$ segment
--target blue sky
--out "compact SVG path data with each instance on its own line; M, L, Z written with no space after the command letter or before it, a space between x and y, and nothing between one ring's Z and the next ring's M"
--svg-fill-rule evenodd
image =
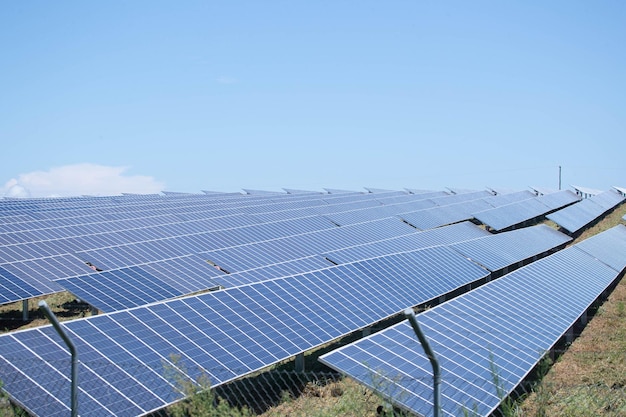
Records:
M603 190L616 186L626 187L624 148L626 128L626 2L620 1L287 1L61 1L1 2L0 9L0 137L3 149L0 167L0 197L17 184L34 196L116 194L121 192L278 190L285 188L316 190L327 188L361 190L365 187L394 189L499 188L558 187L558 166L562 166L563 188L572 184Z

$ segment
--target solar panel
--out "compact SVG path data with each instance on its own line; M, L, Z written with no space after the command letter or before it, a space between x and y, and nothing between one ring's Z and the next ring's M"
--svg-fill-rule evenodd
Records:
M554 222L564 229L573 234L578 232L603 214L607 210L590 199L585 199L577 203L547 215L546 218Z
M435 197L449 196L450 195L448 192L442 191L425 190L413 189L405 188L408 192L412 194L417 195L424 198Z
M283 190L289 194L310 194L319 195L322 193L319 191L314 191L302 190L287 188L283 188Z
M67 201L80 201L79 206L56 210L64 200L50 204L35 206L31 201L18 204L40 211L29 211L32 215L20 223L3 224L4 233L0 232L0 265L5 267L14 284L23 285L23 291L9 290L10 284L6 282L0 296L0 302L17 301L18 294L40 295L63 290L61 286L50 280L82 276L89 272L85 265L88 260L102 269L111 270L178 257L222 246L246 243L254 239L267 239L327 228L336 228L334 224L317 215L304 218L282 220L263 224L249 215L233 214L227 210L204 208L220 206L214 199L201 196L176 195L158 199L167 201L161 205L154 197L139 199L133 196L122 196L111 199L80 198ZM271 206L258 198L255 203L262 211ZM145 217L147 213L155 213L152 217ZM130 198L133 204L122 204L117 202L127 203ZM187 208L192 211L178 211L182 208ZM247 207L251 207L250 200L246 200ZM83 207L93 207L92 212ZM214 233L204 231L217 229ZM283 204L275 201L274 206ZM181 221L181 216L189 219ZM221 217L206 218L216 215Z
M376 207L371 207L343 212L326 214L325 216L334 223L340 226L366 222L369 221L376 220L393 216L394 212L387 206L378 206Z
M430 198L438 205L448 205L468 201L475 200L487 197L491 197L494 195L487 191L476 191L474 192L470 192L459 194L454 194L440 197L436 197Z
M558 252L418 315L418 320L441 365L441 381L442 408L444 415L459 415L465 413L480 416L490 415L534 367L548 350L557 342L600 295L620 274L576 247L572 247ZM408 322L402 323L319 357L321 362L370 387L400 407L418 415L430 415L433 406L432 393L432 368ZM621 252L621 258L625 260L626 252Z
M273 264L235 273L225 274L214 279L218 283L224 287L228 288L282 277L285 277L326 268L334 264L320 256L315 255Z
M421 210L413 212L398 214L402 219L417 228L424 230L458 222L469 220L473 217L471 213L477 210L483 210L494 207L483 200L472 200L458 203Z
M591 196L599 194L603 191L602 190L594 189L591 188L578 186L572 185L572 189L573 187L575 189L577 193L589 196Z
M529 199L536 196L531 192L526 190L527 191L523 191L508 193L499 193L494 196L484 197L486 198L482 199L486 201L494 207L497 207Z
M580 201L580 197L573 192L569 190L563 190L554 193L541 195L535 198L544 204L551 210L558 209L576 202Z
M619 272L622 272L626 266L626 261L623 256L626 252L626 226L622 225L618 225L606 231L591 237L575 245L579 248Z
M88 275L82 273L60 278L55 281L83 300L103 311L108 312L141 305L216 287L220 283L230 282L239 285L255 276L268 279L310 271L304 267L311 263L304 261L286 266L286 262L309 257L320 253L324 250L406 234L415 231L395 218L382 220L281 238L204 252L194 257L188 257L183 253L171 260L185 265L165 281L157 274L156 269L167 269L170 261L159 263L165 253L172 253L171 249L161 246L139 256L139 246L145 251L151 245L161 245L168 241L152 242L143 242L137 245L126 245L122 251L119 247L79 253L85 258L106 271ZM254 269L255 273L239 276L224 275ZM290 273L271 276L266 275L286 269ZM130 281L128 275L140 274L142 279ZM200 270L194 274L187 270L193 267ZM283 264L274 268L259 270L277 264ZM191 275L194 280L186 285ZM330 262L324 261L324 266L329 266ZM314 262L316 270L320 262ZM172 281L173 277L178 281L178 285ZM209 267L208 262L216 268Z
M324 253L324 256L337 264L347 263L390 254L421 249L432 246L444 245L491 235L490 233L469 222L464 222L435 229L427 230L390 238L360 245L354 245L350 247Z
M609 210L613 208L626 200L626 196L620 194L620 193L613 191L610 190L603 192L593 196L591 198L594 202L603 207L607 210Z
M0 304L9 303L52 293L59 291L59 288L54 286L36 286L29 283L12 274L4 268L0 267Z
M583 200L550 214L545 217L553 221L561 227L573 234L579 231L619 204L624 201L625 197L613 191L608 191Z
M561 233L545 225L535 226L483 237L466 242L454 243L451 247L470 259L478 263L493 272L501 270L523 261L563 246L572 240L569 236Z
M160 408L181 398L172 381L165 377L164 367L173 366L171 355L180 355L179 369L193 379L201 372L208 374L212 388L289 358L402 311L407 306L422 303L487 276L486 271L447 248L432 248L421 251L332 267L311 273L253 284L65 323L65 328L78 346L81 362L79 371L81 416L128 416L141 415ZM34 415L46 416L67 414L69 405L69 357L60 338L47 326L0 336L0 378L10 396Z
M503 230L523 223L523 222L534 219L550 211L550 208L536 198L533 198L486 210L473 213L473 217L482 223L497 231Z
M218 272L199 257L190 255L174 259L155 262L139 266L135 266L57 280L55 282L82 300L104 312L110 312L130 308L206 290L219 288L220 284L213 278L223 274Z

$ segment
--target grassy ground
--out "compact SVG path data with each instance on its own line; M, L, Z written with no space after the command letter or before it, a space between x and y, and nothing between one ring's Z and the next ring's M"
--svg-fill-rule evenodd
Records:
M70 320L91 315L91 310L84 305L72 303L76 298L66 291L45 296L35 298L28 300L29 313L27 322L23 320L22 302L13 303L0 306L0 333L24 329L41 326L50 323L39 309L38 304L40 300L45 300L48 305L60 321Z

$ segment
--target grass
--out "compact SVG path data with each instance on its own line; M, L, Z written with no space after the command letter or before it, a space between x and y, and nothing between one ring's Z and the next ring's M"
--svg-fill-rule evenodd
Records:
M48 305L60 321L71 320L82 317L86 317L92 314L91 310L86 305L74 303L75 297L68 292L61 292L45 296L34 298L28 300L28 320L23 321L22 302L13 303L0 306L0 333L31 328L49 324L48 320L39 309L38 304L40 300L45 300Z

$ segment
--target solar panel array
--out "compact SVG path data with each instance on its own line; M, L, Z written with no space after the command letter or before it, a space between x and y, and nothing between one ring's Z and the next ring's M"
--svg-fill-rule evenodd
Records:
M407 306L419 304L486 277L488 272L448 248L438 247L337 266L288 278L272 280L70 322L64 325L76 344L81 356L79 402L82 416L122 416L141 415L160 408L180 398L173 384L165 378L164 364L172 366L170 355L179 355L191 379L196 379L200 368L207 374L213 387L261 369L398 313ZM11 397L35 415L67 415L69 403L69 380L67 371L70 359L60 339L48 325L40 328L0 335L0 377Z
M546 216L548 219L553 221L564 229L573 234L578 232L624 201L626 197L616 192L609 190L586 199L557 211Z
M543 195L496 208L474 212L472 216L495 231L504 230L519 225L576 202L581 198L569 190L564 190L549 194Z
M210 279L224 287L228 287L321 269L334 264L345 263L429 247L467 241L465 245L454 248L467 257L493 271L508 267L568 243L570 238L546 226L523 229L507 235L492 235L476 226L467 222L421 232L398 233L391 237L385 236L384 230L376 231L379 226L393 231L391 220L384 220L336 229L224 249L205 254L213 263L229 273ZM167 269L168 262L160 262L57 281L79 298L105 312L110 312L188 294L209 287L209 282L200 281L200 285L179 288L170 279L163 283L169 276L180 276L182 272L157 275L159 270ZM344 247L350 242L362 244L317 255L323 248ZM174 261L187 263L187 257ZM522 246L518 245L522 241L526 243Z
M473 415L487 416L495 410L503 399L524 379L544 355L574 324L600 295L620 276L626 263L626 227L620 226L598 235L591 240L558 252L528 265L505 276L418 315L418 321L438 358L442 371L441 394L443 415L457 416L464 411ZM322 362L368 386L392 401L395 405L420 415L431 415L433 404L432 368L410 325L406 321L322 356ZM588 254L592 246L596 256ZM608 265L612 264L622 269L614 269Z
M494 235L469 222L475 209L508 207L520 203L536 204L538 200L529 191L495 195L491 192L455 190L456 194L370 189L366 193L328 190L329 194L291 189L285 193L245 190L247 194L205 192L201 194L132 195L59 199L0 200L0 304L67 289L109 314L70 322L65 325L81 351L80 386L81 415L144 415L182 398L167 370L174 367L192 381L204 371L214 387L264 368L378 322L405 309L488 280L491 271L516 265L560 248L572 239L543 225ZM49 326L0 336L0 378L13 399L35 415L66 415L69 407L69 355L60 339ZM544 199L544 207L563 205L570 196L561 194ZM219 287L226 289L175 300L164 300ZM587 243L589 253L603 254L602 244ZM619 255L604 261L618 266ZM181 363L171 358L179 354Z
M11 200L0 201L0 243L0 264L2 279L0 290L0 302L10 302L59 291L63 288L52 280L81 276L91 272L85 264L86 260L106 270L158 262L222 247L248 243L252 241L325 228L336 228L335 224L315 214L303 219L281 219L265 225L251 213L270 212L278 208L295 210L300 207L333 206L339 198L341 204L346 202L347 196L278 196L266 197L210 195L174 195L165 196L129 196L102 198ZM204 264L206 276L220 276ZM353 198L372 200L366 195L356 194ZM195 264L191 269L198 269L201 265ZM209 282L205 289L216 285Z
M233 256L239 261L223 267L231 273L269 267L272 263L280 264L365 242L349 237L343 240L342 246L332 246L327 243L338 241L338 231L345 227L386 221L394 224L392 234L373 237L367 242L416 232L401 220L408 217L422 229L458 222L469 217L470 207L494 207L524 198L529 192L495 195L486 191L450 195L439 192L419 194L382 190L366 193L332 191L336 194L307 193L287 194L274 193L242 194L208 193L203 194L169 193L165 195L134 195L53 199L0 200L0 286L0 303L6 303L60 291L65 287L78 292L80 287L93 288L105 283L118 289L108 291L107 298L117 295L122 288L118 284L126 279L128 269L142 278L125 287L130 291L139 290L140 297L134 297L134 302L147 302L213 288L224 284L224 273L211 267L204 256L226 257L226 265ZM174 285L159 273L146 270L162 268L176 273L184 282ZM330 237L324 240L309 235L302 251L302 239L294 236L327 230ZM291 263L291 273L304 272L294 266L305 268L306 262ZM87 266L88 262L107 274L95 273ZM125 302L115 304L111 298L104 305L130 306ZM255 250L255 257L234 255ZM240 264L243 259L249 259L247 267ZM438 220L425 221L430 217Z

